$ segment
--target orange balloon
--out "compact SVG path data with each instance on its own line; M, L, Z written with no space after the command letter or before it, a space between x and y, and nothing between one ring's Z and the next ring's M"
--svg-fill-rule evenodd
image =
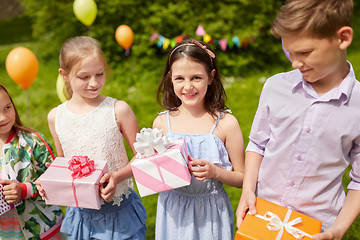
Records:
M39 70L39 64L37 59L34 53L30 50L24 47L17 47L11 50L6 59L6 64L5 62L7 72L10 77L15 82L22 88L26 90L30 87L37 75Z
M123 47L125 50L130 49L134 39L134 33L132 29L127 25L120 25L116 30L115 34L115 38L119 45Z

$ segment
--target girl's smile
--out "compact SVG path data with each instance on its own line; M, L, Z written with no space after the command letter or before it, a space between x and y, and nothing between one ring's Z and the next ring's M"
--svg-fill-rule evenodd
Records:
M207 72L204 65L196 61L192 60L188 58L181 58L174 62L171 68L171 77L175 93L182 103L182 105L202 106L204 103L204 99L209 85L211 81Z

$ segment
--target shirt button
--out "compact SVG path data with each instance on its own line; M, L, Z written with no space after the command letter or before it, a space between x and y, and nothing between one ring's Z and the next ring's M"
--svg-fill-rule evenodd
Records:
M290 186L294 186L295 184L292 180L290 183Z
M306 131L307 133L311 133L311 128L307 128Z
M303 160L302 159L302 158L299 154L297 157L298 162L299 161Z

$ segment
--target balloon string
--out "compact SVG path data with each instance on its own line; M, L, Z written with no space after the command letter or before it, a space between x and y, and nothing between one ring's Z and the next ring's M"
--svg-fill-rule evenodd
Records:
M89 37L92 37L91 27L89 26L87 26Z
M125 56L129 56L130 54L130 49L125 49Z
M28 117L29 121L28 119L29 123L28 125L31 129L32 122L31 118L30 103L29 97L28 90L25 90L25 93L27 101L26 100L27 110Z

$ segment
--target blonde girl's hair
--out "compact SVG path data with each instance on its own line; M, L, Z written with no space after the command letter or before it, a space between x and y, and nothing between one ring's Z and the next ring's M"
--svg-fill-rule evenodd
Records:
M4 86L0 84L0 91L4 91L8 96L14 108L15 112L15 122L13 128L15 130L19 130L25 128L22 123L19 115L15 105L9 93Z
M334 37L340 28L346 26L352 27L353 15L353 0L287 0L285 4L281 8L273 23L271 32L275 37L279 37L290 34L304 33L306 36L314 38L330 38Z
M65 75L74 74L80 69L82 61L89 57L94 56L98 57L103 64L104 64L105 72L108 73L110 72L110 69L103 52L101 49L100 43L95 39L90 37L84 36L78 36L80 37L75 37L68 40L63 44L61 50L60 49L59 62L60 68L63 70ZM65 97L69 100L72 96L72 90L69 82L65 81L64 93Z
M181 104L181 100L176 95L174 91L171 76L171 68L174 62L181 58L187 57L192 60L200 63L204 65L210 79L213 78L207 90L204 101L205 101L205 108L209 114L216 118L218 112L224 109L227 109L225 102L227 98L219 73L215 56L210 46L205 43L191 39L187 39L177 44L173 49L169 55L163 72L163 77L159 85L157 92L157 99L158 103L168 110L172 111L176 111ZM211 71L215 69L215 76L212 77Z

